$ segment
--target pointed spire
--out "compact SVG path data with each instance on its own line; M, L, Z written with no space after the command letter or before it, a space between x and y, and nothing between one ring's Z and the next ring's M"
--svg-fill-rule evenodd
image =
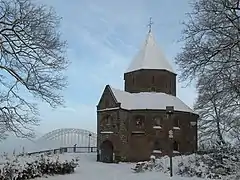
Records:
M173 69L164 55L161 50L158 46L153 35L151 27L152 23L151 19L150 17L150 22L148 26L149 27L149 31L146 38L145 42L143 46L133 60L125 73L131 72L142 69L151 69L166 70L175 74L174 70Z

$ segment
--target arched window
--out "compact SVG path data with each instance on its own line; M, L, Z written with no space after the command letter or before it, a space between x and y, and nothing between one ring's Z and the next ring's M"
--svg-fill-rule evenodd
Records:
M154 84L155 79L153 75L152 78L152 84Z
M178 117L174 118L173 123L173 127L180 127L180 122L178 118L176 118Z
M160 116L156 116L155 118L154 116L154 126L162 126L162 118Z
M112 117L110 115L106 115L104 118L104 124L107 125L111 125L112 123Z
M174 141L173 144L173 151L179 151L179 143L176 141Z
M136 127L138 128L142 128L144 125L144 117L142 116L136 116L135 123L136 121Z

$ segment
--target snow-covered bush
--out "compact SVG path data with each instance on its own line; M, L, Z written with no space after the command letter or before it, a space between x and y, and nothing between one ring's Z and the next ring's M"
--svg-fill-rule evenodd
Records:
M227 159L222 159L221 155L216 156L215 154L211 154L207 155L196 155L194 159L190 156L188 156L184 157L185 161L180 162L176 171L176 174L183 176L186 176L191 177L196 176L200 178L219 179L223 177L227 176L234 172L234 171L231 165Z
M32 179L37 177L41 177L51 175L62 174L60 175L73 173L78 164L78 159L64 159L60 158L60 155L42 155L44 154L37 156L25 156L21 157L13 156L11 157L4 155L1 160L0 167L0 180L19 180Z
M164 168L163 167L162 163L155 158L155 156L151 156L150 159L150 161L140 162L137 163L132 169L134 172L139 173L137 172L151 171L155 170L156 171L160 171Z
M227 148L227 149L222 148L217 150L213 153L208 153L199 155L195 154L183 156L177 156L173 157L173 174L177 175L189 177L194 177L214 179L230 179L235 180L240 179L240 171L239 173L240 165L240 153L236 152L236 150ZM169 156L165 156L158 159L150 158L150 161L142 162L137 163L134 168L132 168L134 172L157 171L161 171L168 174L170 169L169 164Z

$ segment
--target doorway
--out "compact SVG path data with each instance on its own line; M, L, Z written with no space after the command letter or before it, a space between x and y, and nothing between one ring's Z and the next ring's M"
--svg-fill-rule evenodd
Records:
M113 145L111 141L107 140L103 142L100 147L101 150L100 159L101 162L110 163L114 162L113 161Z

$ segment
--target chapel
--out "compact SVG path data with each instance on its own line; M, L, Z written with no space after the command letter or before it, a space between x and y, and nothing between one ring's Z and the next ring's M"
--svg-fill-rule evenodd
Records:
M176 74L158 45L151 29L150 28L145 40L139 51L133 59L128 68L124 73L124 79L125 85L124 90L116 89L110 85L106 85L99 102L97 106L97 138L98 160L102 162L124 161L131 162L149 160L151 155L162 156L170 153L179 154L194 153L197 149L197 120L199 116L195 112L176 96ZM166 112L166 107L172 107L174 110L170 117ZM170 139L169 132L171 130L174 136Z

